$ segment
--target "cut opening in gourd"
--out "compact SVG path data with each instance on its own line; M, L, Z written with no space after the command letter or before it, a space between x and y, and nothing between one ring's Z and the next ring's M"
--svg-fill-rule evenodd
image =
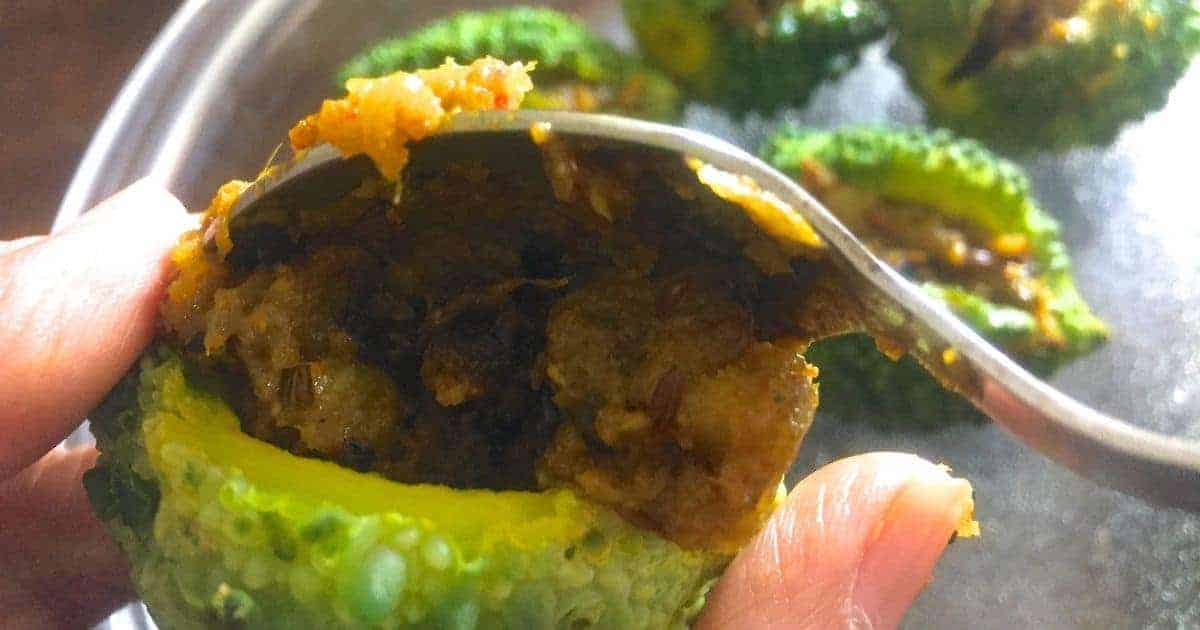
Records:
M1045 343L1053 347L1065 342L1049 312L1056 295L1044 276L1046 269L1035 248L1034 235L1020 231L1000 231L954 209L939 207L914 199L894 198L843 182L833 172L814 160L803 163L799 176L806 188L822 199L848 228L879 258L913 281L955 288L985 301L1027 312L1039 322ZM976 210L975 214L986 218L989 212Z
M565 487L687 547L732 549L756 530L775 503L778 485L811 421L817 401L814 370L802 358L815 324L801 318L819 262L767 235L740 206L721 200L679 156L553 139L543 144L499 142L483 134L473 140L456 139L451 152L416 147L398 185L371 173L337 199L292 200L231 221L227 249L201 230L176 255L180 271L164 313L172 343L187 363L215 384L247 434L300 456L325 460L405 484L431 484L456 489L534 492Z

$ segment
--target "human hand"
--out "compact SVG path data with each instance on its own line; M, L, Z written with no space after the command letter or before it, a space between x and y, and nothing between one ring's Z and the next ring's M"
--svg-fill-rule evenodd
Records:
M0 599L0 627L77 627L92 623L134 596L123 560L92 513L81 485L82 473L96 461L93 447L68 450L56 446L132 365L153 336L157 312L167 280L166 253L191 220L170 194L141 182L102 204L65 232L0 244L0 386ZM971 486L914 455L879 453L850 458L824 467L799 484L757 538L733 562L712 594L699 624L700 628L765 628L894 627L927 581L941 552L971 506Z
M972 488L967 481L950 477L944 469L914 455L899 453L872 453L839 460L818 470L799 483L764 528L734 560L711 595L697 628L894 628L925 585L932 579L933 568L955 531L973 509Z
M0 628L80 628L99 621L118 604L134 597L123 559L93 515L80 481L84 472L93 465L97 454L94 448L56 448L136 360L153 335L157 310L167 278L165 255L191 221L180 203L167 193L143 181L103 203L66 230L50 236L0 242L0 388Z

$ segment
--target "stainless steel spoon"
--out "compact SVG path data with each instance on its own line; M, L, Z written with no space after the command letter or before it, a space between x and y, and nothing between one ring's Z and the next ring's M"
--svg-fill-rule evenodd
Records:
M743 150L717 138L692 130L613 116L564 112L521 111L473 113L457 116L437 134L439 151L450 145L446 136L461 135L465 142L479 134L495 134L505 142L530 144L529 128L536 123L546 123L560 136L581 137L672 152L696 158L719 169L754 179L762 189L778 197L812 225L830 247L831 253L858 281L857 289L876 315L876 328L904 341L913 355L1000 425L1040 453L1091 480L1158 504L1200 512L1200 443L1157 434L1096 411L1032 376L869 252L825 207L789 178ZM339 180L352 187L372 166L366 159L345 159L331 146L319 146L278 167L244 192L232 212L235 218L253 214L257 208L281 202L280 196L337 192Z

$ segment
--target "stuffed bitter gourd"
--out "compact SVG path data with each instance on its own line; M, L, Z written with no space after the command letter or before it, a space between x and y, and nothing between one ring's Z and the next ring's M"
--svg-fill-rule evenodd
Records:
M816 409L815 372L801 355L814 333L839 323L772 316L800 312L814 301L811 278L792 277L796 257L820 257L820 243L790 210L764 204L750 212L722 199L753 196L752 186L682 160L558 140L543 130L526 147L477 145L448 163L423 159L406 141L423 139L457 110L515 106L529 86L523 67L490 60L348 83L348 98L328 101L290 133L297 151L327 141L349 154L365 152L379 168L340 196L261 208L248 217L229 214L247 184L235 181L219 190L199 230L186 234L173 255L177 276L168 288L159 343L92 416L102 456L85 481L97 510L132 561L134 580L155 618L166 627L679 627L697 613L708 585L779 501L779 484Z
M860 47L884 36L887 19L875 0L811 0L761 3L742 0L624 0L623 5L627 22L648 59L678 81L691 96L740 114L755 111L769 113L782 107L804 105L816 87L848 70L857 60Z
M682 106L681 96L672 81L662 74L646 67L634 56L620 51L611 43L593 32L577 18L551 9L526 7L511 7L484 11L465 11L432 23L408 34L377 44L346 64L339 73L339 83L351 77L372 77L439 65L447 58L472 59L487 55L536 63L534 74L538 87L526 98L525 107L537 109L564 109L615 113L654 120L671 121L679 116Z
M1069 259L1054 221L1038 208L1022 170L973 141L960 138L948 132L864 127L831 131L790 129L779 133L764 146L764 158L801 181L879 256L906 274L980 333L1039 374L1047 374L1063 362L1090 350L1106 337L1106 328L1085 303L1072 280ZM849 414L933 425L971 413L965 401L948 402L949 396L908 357L894 363L871 351L866 338L826 340L816 345L808 355L822 370L826 406Z
M1200 47L1200 4L1192 0L906 0L887 2L897 36L891 54L907 73L910 84L925 102L932 122L1009 150L1022 151L1038 148L1061 149L1076 145L1105 144L1114 139L1124 123L1134 121L1164 105L1169 91Z

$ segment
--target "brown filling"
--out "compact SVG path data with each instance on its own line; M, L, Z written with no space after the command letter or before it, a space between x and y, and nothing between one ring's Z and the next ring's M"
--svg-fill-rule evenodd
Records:
M814 162L804 164L801 174L805 187L821 199L872 253L910 279L959 287L987 301L1019 308L1033 316L1046 344L1061 346L1066 343L1065 335L1052 311L1054 294L1039 270L1028 236L1018 233L990 235L977 226L922 205L890 200L844 184L829 170Z
M1083 4L1083 0L994 0L988 8L979 27L973 44L947 77L947 82L951 83L970 78L982 72L995 60L1006 52L1020 50L1050 38L1061 38L1067 32L1065 21L1075 15Z
M918 204L897 202L842 184L831 172L811 162L804 167L803 178L805 186L836 212L839 219L878 257L908 277L920 282L935 282L959 286L989 301L1035 310L1047 292L1039 278L1029 239L1021 234L989 235L977 226Z
M737 209L716 199L678 159L551 144L546 144L546 177L499 163L464 159L439 169L405 171L398 204L391 184L372 178L345 198L319 207L284 208L231 227L228 252L198 232L182 249L165 316L172 339L191 361L222 382L248 433L301 455L324 458L407 483L436 483L454 487L529 490L565 484L684 545L730 550L751 534L772 506L777 483L790 464L816 406L815 370L803 361L805 332L783 314L803 311L810 275L753 260L787 260ZM818 264L792 260L796 271Z

